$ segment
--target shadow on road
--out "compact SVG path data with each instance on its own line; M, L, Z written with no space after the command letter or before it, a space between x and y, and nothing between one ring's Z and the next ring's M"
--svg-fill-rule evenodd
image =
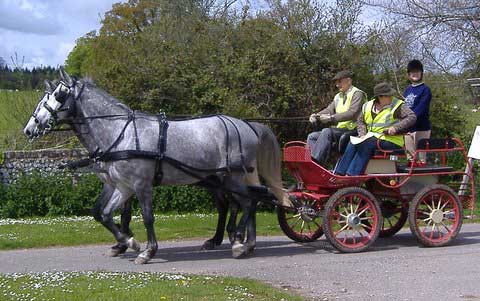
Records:
M340 253L327 241L323 238L311 243L296 243L292 241L279 239L279 240L258 241L254 253L245 258L279 257L300 255L307 254L321 254ZM158 251L152 263L172 262L183 261L206 261L213 260L232 259L231 248L230 244L226 242L214 250L201 250L201 245L194 246L193 245L163 248L160 241ZM385 251L406 248L424 248L411 233L400 233L388 238L378 238L376 242L373 246L367 253L379 251ZM480 244L480 232L466 232L460 234L448 247L453 247L463 245L467 245ZM134 261L138 253L128 252L121 257Z

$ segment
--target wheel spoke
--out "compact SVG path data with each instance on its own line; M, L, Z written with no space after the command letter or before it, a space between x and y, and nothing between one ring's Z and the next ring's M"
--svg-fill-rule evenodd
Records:
M307 222L306 224L309 231L309 233L313 233L314 231L313 232L310 226L310 223Z
M429 236L431 240L433 237L434 230L436 226L436 225L434 222L431 228L430 236Z
M444 211L443 210L446 206L446 205L450 203L450 200L447 200L440 209L440 210Z
M432 207L430 207L430 205L424 200L422 200L422 203L427 206L430 211L433 211Z
M348 224L347 224L344 226L339 230L335 232L335 236L336 236L341 232L348 228Z
M292 228L292 229L302 220L300 216L293 224L289 224L290 228Z
M365 224L361 223L360 226L364 228L367 228L368 230L372 230L372 227L369 226Z
M369 205L368 204L364 206L358 215L359 217L363 215L369 208Z
M437 209L440 209L441 204L443 195L440 195L439 200L439 201Z
M296 214L290 217L287 217L286 220L290 220L291 219L300 217L302 215L299 213L297 214Z
M452 232L444 222L442 221L441 223L443 226L448 232L448 233L452 233Z
M388 223L391 229L393 226L393 225L388 217L386 220Z

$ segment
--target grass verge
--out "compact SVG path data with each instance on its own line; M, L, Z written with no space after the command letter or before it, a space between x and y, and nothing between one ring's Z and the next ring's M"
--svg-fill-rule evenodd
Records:
M113 236L99 223L89 217L59 217L54 218L10 219L0 220L0 250L57 246L69 246L102 243L114 243ZM156 215L155 228L158 240L171 240L202 237L206 238L214 236L217 218L217 214L171 214L167 215ZM257 213L257 235L280 235L281 233L275 213L262 213ZM141 241L146 241L146 233L141 217L134 215L131 226L136 238Z
M291 295L255 280L206 276L198 276L177 274L155 273L85 272L65 272L53 271L53 272L18 274L0 276L0 299L5 300L71 300L75 301L92 300L303 300L300 296Z

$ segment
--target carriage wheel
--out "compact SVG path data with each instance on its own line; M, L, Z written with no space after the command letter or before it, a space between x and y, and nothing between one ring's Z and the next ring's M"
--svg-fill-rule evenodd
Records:
M350 187L339 190L330 197L325 209L323 221L323 227L326 236L333 246L342 252L346 252L350 253L363 251L369 248L377 238L381 229L382 221L381 211L377 199L368 191L359 187Z
M323 235L323 231L321 225L321 215L318 201L307 197L297 198L295 202L296 210L291 210L280 207L277 208L277 216L280 227L287 237L297 242L313 242Z
M392 236L402 229L408 218L408 206L403 202L399 200L395 199L381 199L380 206L382 214L383 219L383 223L378 237L390 237Z
M410 206L409 213L409 222L411 231L423 245L431 247L443 246L451 242L458 234L462 225L463 214L462 205L454 191L445 185L439 184L426 186L416 194Z

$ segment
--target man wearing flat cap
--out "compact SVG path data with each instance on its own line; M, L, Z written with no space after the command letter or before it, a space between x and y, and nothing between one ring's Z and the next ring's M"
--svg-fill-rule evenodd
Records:
M307 142L311 151L312 158L316 160L319 164L324 165L327 161L330 154L332 143L339 140L342 135L346 133L356 135L356 120L367 97L366 93L352 85L353 72L346 70L337 73L333 79L339 91L335 96L333 101L326 108L319 112L311 115L309 121L314 124L319 123L325 126L336 124L334 127L326 127L319 131L308 134Z

